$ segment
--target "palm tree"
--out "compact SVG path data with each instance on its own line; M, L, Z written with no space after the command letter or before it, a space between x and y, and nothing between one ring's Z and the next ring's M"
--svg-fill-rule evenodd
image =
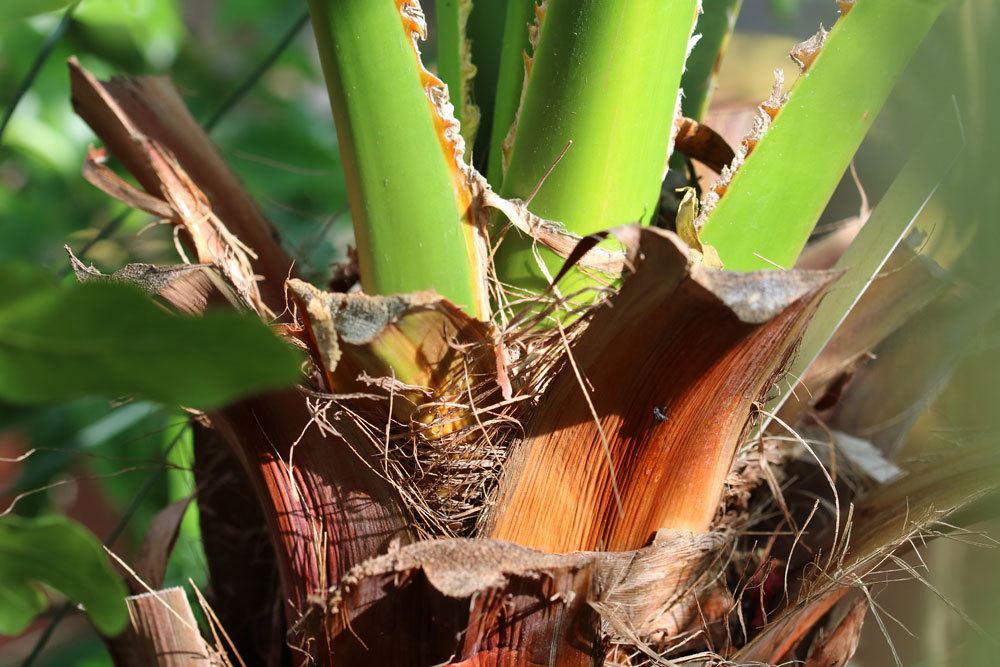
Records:
M780 77L735 151L702 120L740 0L511 0L480 8L465 0L437 2L437 75L424 68L418 46L429 30L417 0L309 0L339 140L357 241L354 290L326 291L301 280L268 224L165 80L98 80L71 62L74 107L139 183L132 187L105 166L106 153L93 150L83 171L91 182L131 205L170 220L199 268L198 278L162 270L142 284L181 311L234 307L256 313L308 357L299 385L200 413L195 445L206 492L200 499L211 579L212 643L189 631L190 610L181 598L171 612L133 597L133 624L111 644L125 665L186 650L234 664L281 664L284 642L292 663L332 665L505 665L774 664L798 658L810 665L844 664L854 652L870 600L869 589L930 526L995 489L999 462L990 450L971 448L930 465L902 466L856 435L874 407L850 398L884 388L889 370L865 366L863 383L847 381L870 350L961 292L904 241L941 182L957 130L943 121L932 144L916 152L845 251L830 238L807 246L811 268L794 268L830 196L914 53L950 1L839 0L841 19L792 51L803 72L787 92ZM666 164L702 196L662 187ZM702 189L691 159L721 172ZM973 330L992 318L981 312L961 325ZM242 556L253 549L270 555L260 562Z

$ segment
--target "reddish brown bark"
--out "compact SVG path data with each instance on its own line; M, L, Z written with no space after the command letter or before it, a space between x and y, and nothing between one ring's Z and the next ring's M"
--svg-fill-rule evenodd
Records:
M363 439L354 434L352 424L336 421L331 422L342 435L322 432L316 425L309 425L312 418L302 395L295 390L253 398L211 415L212 424L238 455L259 499L263 502L265 517L275 549L289 624L296 629L289 641L316 657L323 664L333 664L314 605L351 567L385 551L393 541L407 543L410 539L406 519L393 490L369 467L374 461L372 451L363 446Z
M194 467L202 542L205 553L210 586L206 593L210 605L247 667L280 667L286 651L284 609L274 550L260 504L239 461L214 430L196 423L194 427Z

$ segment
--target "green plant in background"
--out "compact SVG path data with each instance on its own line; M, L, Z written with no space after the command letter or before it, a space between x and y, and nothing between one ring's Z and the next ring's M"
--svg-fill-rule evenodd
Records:
M128 620L124 602L125 588L120 579L110 568L99 545L90 533L76 523L60 517L49 517L33 520L6 516L0 523L0 576L2 603L0 608L0 634L15 635L23 631L31 620L46 608L47 601L37 583L42 582L65 594L75 602L82 604L98 631L110 635L120 633Z
M267 131L251 125L219 136L240 173L232 174L169 86L147 79L103 83L72 62L73 106L138 185L118 179L98 152L78 153L88 179L123 202L169 222L189 270L130 265L108 278L77 264L81 285L58 285L22 267L0 271L0 393L6 401L35 403L127 394L163 403L120 407L90 427L124 434L155 410L163 421L180 406L203 411L168 440L173 473L133 563L155 596L130 595L124 633L83 600L117 664L147 664L180 654L232 664L304 659L319 664L654 664L666 657L698 662L845 664L853 653L882 567L955 510L982 511L981 500L1000 488L1000 460L992 449L972 446L938 464L892 458L916 417L893 421L890 433L859 439L889 411L862 399L876 391L890 407L934 395L958 352L922 367L911 387L893 393L910 317L963 323L954 340L995 320L992 302L977 312L963 262L948 263L939 237L926 258L918 235L947 222L955 189L968 181L965 127L979 108L972 104L913 156L871 213L829 237L807 241L860 144L890 95L941 12L971 12L957 0L841 0L837 24L792 50L802 75L753 110L751 130L733 152L711 130L710 99L741 2L730 0L439 1L435 3L436 59L425 64L419 48L431 30L418 0L309 0L308 7L338 139L299 140L299 104ZM326 225L289 222L267 198L293 193L298 204L350 206L356 258L338 269L328 292L326 267L292 262L300 247L321 258ZM694 170L673 229L655 228L667 165L718 164L718 151L736 158L707 188ZM167 562L179 534L174 577L204 564L209 590L200 634L189 601L168 586ZM287 100L304 90L306 75L293 67L266 79L271 96ZM134 45L150 65L165 64L182 49L151 45L145 27ZM19 413L22 425L94 408L85 402ZM307 168L269 181L262 173L275 150ZM46 603L32 587L20 592L17 631ZM865 367L866 354L882 345L887 361ZM274 234L250 194L280 223ZM983 90L974 58L962 70ZM99 24L97 0L79 15ZM49 368L60 368L61 382L45 382ZM54 581L73 600L84 595ZM935 110L948 98L933 89Z

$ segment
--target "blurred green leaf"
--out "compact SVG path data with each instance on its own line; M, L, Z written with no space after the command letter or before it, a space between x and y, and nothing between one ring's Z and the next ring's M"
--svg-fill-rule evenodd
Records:
M123 41L129 44L141 54L144 61L157 69L165 69L175 61L184 39L185 30L177 0L87 0L81 6L76 16L79 22L96 32L105 46L114 51L124 47Z
M770 8L779 18L787 21L795 17L799 12L801 8L802 0L770 0Z
M279 339L259 319L233 313L210 313L200 318L184 318L167 313L137 289L119 284L76 284L56 286L46 282L45 274L5 265L0 268L0 398L22 404L54 402L88 394L119 395L136 393L158 401L209 409L250 394L293 384L299 378L299 354Z
M0 5L0 23L16 20L61 9L71 4L73 0L4 0Z
M82 526L65 518L53 516L31 519L10 515L0 519L0 634L15 635L23 631L38 613L44 610L47 601L36 583L49 585L83 606L96 628L105 635L115 635L123 629L128 618L124 598L127 593L123 583L110 567L97 539Z
M11 635L18 635L30 624L31 620L44 611L47 605L47 599L40 589L32 585L21 585L15 580L8 580L6 572L0 572L0 634Z
M798 356L788 372L790 378L802 378L866 291L879 276L889 258L917 222L947 174L941 167L948 169L964 146L957 118L946 118L938 125L938 132L925 142L904 167L850 246L832 268L843 271L836 288L825 298L808 325L798 351ZM789 382L768 405L765 413L774 414L797 387Z
M156 403L137 401L110 408L106 399L89 397L63 404L28 408L7 406L5 411L15 415L14 419L0 417L0 430L10 429L26 434L32 447L40 451L24 462L14 484L0 487L1 494L19 494L46 485L76 462L86 458L93 474L107 476L102 485L116 505L124 505L132 498L140 482L131 475L114 475L120 470L123 461L135 462L155 459L159 450L159 440L151 436L164 430L168 423L185 423L183 418L173 417ZM21 515L32 515L32 507L42 510L44 497L39 495L23 499L18 508ZM166 495L155 499L160 506L166 501ZM98 448L101 453L95 457L93 450Z

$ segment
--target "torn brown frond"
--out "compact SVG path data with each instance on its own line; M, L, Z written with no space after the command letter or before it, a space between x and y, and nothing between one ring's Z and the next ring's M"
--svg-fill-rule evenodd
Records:
M674 148L689 158L698 161L719 173L735 159L735 153L723 137L707 125L686 117L679 117L675 125Z
M98 186L133 207L149 211L170 220L184 231L184 238L195 250L199 262L217 266L252 308L263 314L284 310L284 279L294 274L291 261L278 242L273 229L190 113L168 79L153 77L99 81L72 58L69 62L73 108L92 128L114 156L128 169L146 193L144 197L124 196L126 192L143 193L120 180L102 166L102 153L91 152L83 173L99 176ZM266 278L259 287L256 275Z
M156 207L149 207L148 200L139 198L140 192L102 165L107 158L106 153L90 148L84 172L95 186L131 206L158 215L164 210L169 212L165 219L175 225L175 234L181 231L194 249L198 262L216 266L234 287L247 307L264 316L274 316L271 310L263 303L251 262L257 256L230 232L212 210L205 194L196 186L171 153L161 146L144 138L137 138L136 143L141 146L163 194ZM183 249L178 245L178 253L185 262L190 263Z

